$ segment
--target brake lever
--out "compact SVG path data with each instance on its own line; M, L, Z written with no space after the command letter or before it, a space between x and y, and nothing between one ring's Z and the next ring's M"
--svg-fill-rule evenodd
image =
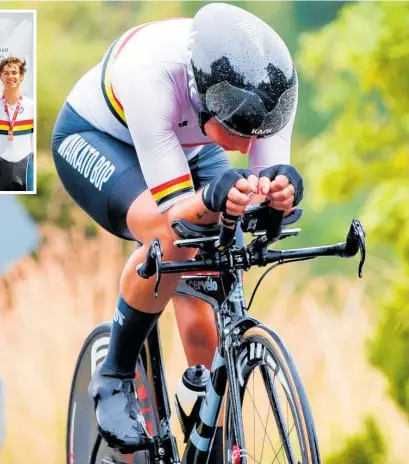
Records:
M358 268L358 274L359 278L362 278L363 274L362 272L364 264L366 257L366 246L365 231L360 221L356 219L354 219L357 233L359 249L360 251L360 262Z
M157 298L157 292L158 288L161 278L161 273L160 269L162 261L162 257L163 253L161 247L160 242L158 238L153 238L150 244L149 249L146 256L145 262L139 264L136 269L137 274L144 279L148 279L156 273L156 278L154 290L154 297Z
M363 267L366 257L366 248L365 231L363 227L361 222L357 219L353 219L346 240L344 244L343 249L340 255L343 257L352 257L356 255L359 250L360 252L360 262L358 268L358 276L362 278L362 273Z

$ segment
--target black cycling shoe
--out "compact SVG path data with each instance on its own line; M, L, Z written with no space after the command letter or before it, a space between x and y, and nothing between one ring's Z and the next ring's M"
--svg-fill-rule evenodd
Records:
M123 379L116 377L106 375L101 373L101 364L95 370L88 388L89 395L94 401L97 423L99 432L111 448L116 448L122 453L126 454L135 452L135 451L148 448L152 440L146 429L145 421L140 411L135 394L135 387L133 379Z

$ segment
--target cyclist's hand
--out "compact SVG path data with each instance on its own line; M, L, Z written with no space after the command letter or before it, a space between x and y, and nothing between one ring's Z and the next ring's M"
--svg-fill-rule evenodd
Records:
M301 200L303 196L303 179L295 168L289 165L275 165L261 171L259 175L259 191L267 196L271 202L271 206L275 209L290 212L293 206L296 206Z
M251 174L247 179L243 178L239 179L229 191L226 203L226 213L233 216L238 216L242 214L245 208L250 201L252 193L256 193L258 186L258 179L255 174Z
M226 212L232 215L240 215L250 200L249 194L257 191L258 179L249 169L229 169L206 185L202 193L203 202L210 211L219 212Z

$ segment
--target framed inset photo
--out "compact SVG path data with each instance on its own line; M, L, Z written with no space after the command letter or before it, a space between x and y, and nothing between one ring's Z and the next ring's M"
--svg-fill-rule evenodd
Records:
M0 165L0 194L31 194L36 193L36 134L35 130L36 120L36 12L32 10L0 10Z

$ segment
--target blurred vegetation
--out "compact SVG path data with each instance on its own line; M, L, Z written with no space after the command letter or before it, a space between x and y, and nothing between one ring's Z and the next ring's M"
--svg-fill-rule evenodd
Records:
M409 364L407 360L409 349L409 223L409 99L409 3L382 3L373 2L347 5L336 20L315 33L304 35L301 40L302 48L299 56L303 75L316 85L315 109L331 117L325 130L309 144L306 156L314 157L314 163L305 166L310 182L309 198L318 207L324 208L336 203L347 201L360 193L366 195L361 211L371 245L386 244L393 248L398 260L388 280L377 292L382 319L369 348L371 361L388 377L390 395L409 418Z
M359 434L348 439L343 449L325 459L325 464L343 464L347 463L360 464L388 464L386 449L387 450L386 444L379 428L375 421L371 418L367 418L364 425L364 430Z

